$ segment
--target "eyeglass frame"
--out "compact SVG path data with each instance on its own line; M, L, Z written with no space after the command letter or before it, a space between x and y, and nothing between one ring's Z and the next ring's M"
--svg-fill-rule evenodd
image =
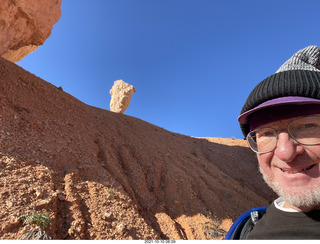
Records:
M275 149L278 143L278 132L281 131L286 130L291 139L302 145L311 146L316 145L320 145L320 137L318 143L308 144L299 142L291 133L288 129L289 126L292 122L306 118L313 117L318 117L320 120L320 115L311 115L309 116L305 116L294 119L288 122L286 126L284 128L276 129L270 126L262 127L255 129L251 131L247 134L246 139L247 143L251 150L258 154L263 154L271 152ZM275 131L276 135L276 142L273 148L268 151L264 152L261 152L254 150L250 144L249 139L248 139L250 134L258 130L264 129L265 128L269 128ZM278 123L271 126L273 126L278 125L283 123ZM256 145L258 145L257 142Z

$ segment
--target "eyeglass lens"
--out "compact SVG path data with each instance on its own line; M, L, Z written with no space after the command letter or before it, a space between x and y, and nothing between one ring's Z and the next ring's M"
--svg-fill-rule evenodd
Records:
M301 144L308 145L313 145L320 144L320 116L309 116L311 117L306 117L294 120L289 123L286 128L292 139L296 141ZM264 153L272 151L276 147L278 138L277 132L274 128L268 127L260 128L249 133L247 137L247 141L249 145L252 150L258 153Z

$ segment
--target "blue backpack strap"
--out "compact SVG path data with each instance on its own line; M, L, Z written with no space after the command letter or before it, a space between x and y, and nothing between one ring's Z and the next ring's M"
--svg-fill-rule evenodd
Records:
M242 214L240 217L238 217L229 230L226 236L225 235L225 240L230 240L239 239L240 235L241 232L243 227L250 217L252 212L259 212L264 211L269 207L263 206L265 207L259 207L251 209Z

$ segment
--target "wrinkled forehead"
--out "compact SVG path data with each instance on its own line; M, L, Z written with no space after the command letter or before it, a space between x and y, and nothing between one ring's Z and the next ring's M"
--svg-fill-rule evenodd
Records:
M297 117L311 115L316 114L320 114L320 105L318 104L306 104L302 105L283 105L266 108L262 110L260 110L249 116L250 130L251 131L258 127L272 123L275 123L280 122L284 120L292 119Z

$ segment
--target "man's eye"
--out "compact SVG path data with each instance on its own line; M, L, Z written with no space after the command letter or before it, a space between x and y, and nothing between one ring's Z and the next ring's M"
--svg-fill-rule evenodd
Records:
M272 136L274 134L270 131L266 132L265 131L264 136Z
M307 129L319 127L317 125L313 124L304 124L302 127L303 129Z
M308 124L303 124L298 127L295 129L296 133L314 133L318 132L320 128L319 124L313 123L306 123Z
M258 137L261 137L259 138L264 137L270 137L274 135L273 131L262 131L258 133Z

